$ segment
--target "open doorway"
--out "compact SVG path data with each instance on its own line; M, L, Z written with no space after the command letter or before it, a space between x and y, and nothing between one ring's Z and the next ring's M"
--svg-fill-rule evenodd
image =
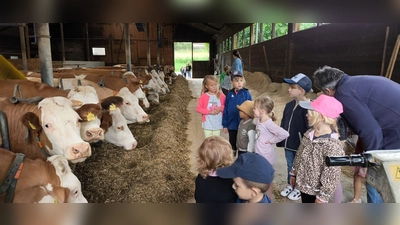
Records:
M174 63L175 71L179 74L185 73L186 71L187 65L189 63L191 67L191 75L187 78L201 78L205 75L209 74L210 66L210 44L208 43L178 42L174 42ZM186 76L188 75L186 72Z

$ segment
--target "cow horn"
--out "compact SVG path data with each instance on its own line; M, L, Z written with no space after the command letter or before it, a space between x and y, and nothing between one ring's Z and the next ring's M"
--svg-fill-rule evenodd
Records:
M72 104L72 106L82 106L83 104L81 101L77 100L71 100Z

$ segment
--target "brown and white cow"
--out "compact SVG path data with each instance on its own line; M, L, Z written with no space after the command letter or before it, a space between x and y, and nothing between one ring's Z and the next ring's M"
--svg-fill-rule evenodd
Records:
M82 140L79 130L80 126L79 120L81 119L77 112L72 109L72 101L64 97L56 97L46 98L39 102L38 105L25 103L12 104L8 98L0 97L0 109L6 114L8 123L10 142L10 147L13 152L25 154L29 158L33 159L40 158L44 160L47 158L43 152L49 155L63 155L70 161L74 163L84 161L87 157L91 156L91 149L90 144Z
M122 107L124 101L121 97L117 96L113 96L102 100L101 104L104 111L103 112L101 122L101 126L105 131L105 140L108 142L118 146L123 147L127 150L131 150L135 148L138 144L132 133L128 127L126 119L122 116L120 108Z
M53 203L56 201L62 203L87 203L86 199L83 195L81 189L81 184L77 177L72 173L66 158L59 155L49 157L46 162L40 159L33 160L25 157L16 176L19 176L15 189L13 201L15 203ZM0 149L0 185L4 182L13 163L16 156L16 154L10 151L4 149ZM5 197L5 193L0 196L0 202L4 202Z
M95 123L90 120L91 115L97 116L98 113L100 113L101 109L100 105L96 106L90 105L100 103L94 88L89 86L81 86L71 89L69 92L55 88L43 83L39 83L31 81L19 80L0 80L0 86L2 87L0 90L0 96L13 97L14 87L18 84L24 98L30 98L38 96L45 97L43 98L50 97L59 96L66 97L72 100L76 100L82 103L81 105L74 106L74 110L80 108L80 113L82 125L80 129L81 131L81 136L84 141L92 142L96 142L104 139L104 135L102 130L99 125L99 122ZM86 118L89 114L89 120ZM86 106L86 104L90 104Z

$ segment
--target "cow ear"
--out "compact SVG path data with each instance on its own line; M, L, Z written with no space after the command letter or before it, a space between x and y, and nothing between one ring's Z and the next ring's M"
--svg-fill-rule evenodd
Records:
M23 115L22 115L21 119L21 123L30 130L32 131L36 131L39 133L42 129L42 127L39 120L38 116L32 112L28 112Z
M67 203L70 192L71 191L67 188L61 187L53 187L53 195L55 203Z
M82 106L83 103L81 101L77 100L71 100L72 104L73 107L78 106Z
M71 170L68 163L67 159L64 157L59 155L55 155L48 158L48 162L49 160L53 165L57 173L57 174L61 175L65 175L65 174L70 172Z
M112 123L112 116L111 116L109 111L107 110L108 111L104 111L102 115L100 127L101 128L104 130L104 134L108 129L110 126L111 128Z
M101 112L101 106L98 104L86 104L84 105L78 109L76 111L82 119L83 122L86 122L94 120L97 115Z

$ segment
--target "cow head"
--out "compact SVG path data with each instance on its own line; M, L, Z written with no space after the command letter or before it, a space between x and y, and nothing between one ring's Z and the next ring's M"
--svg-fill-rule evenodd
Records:
M128 124L136 122L141 123L145 122L149 122L149 117L144 111L142 107L140 107L138 98L133 94L125 87L121 88L117 95L123 98L123 102L120 107L121 111L123 115L126 119L128 123Z
M68 99L73 100L77 100L82 102L82 104L95 104L99 103L99 99L95 89L93 87L89 86L77 86L70 90L70 91L68 94ZM74 109L80 108L78 107L74 107Z
M100 128L100 121L99 117L102 111L100 104L85 104L75 111L79 114L79 115L81 119L80 134L83 140L89 142L96 142L104 139L104 134L103 129Z
M149 108L150 106L150 104L147 98L145 92L141 89L143 88L138 88L140 89L136 90L135 94L134 92L135 95L139 100L143 101L143 107L145 108Z
M131 150L137 147L137 142L133 136L132 132L130 130L127 125L127 122L123 115L122 115L119 107L121 107L123 101L122 97L114 96L106 99L101 103L102 107L104 110L101 121L101 126L105 131L105 140L108 142L118 146L123 147L127 150Z
M51 155L63 155L69 160L74 163L83 161L91 155L91 148L89 143L83 141L79 134L80 130L79 115L72 108L72 101L63 97L52 97L50 98L46 98L39 103L38 107L40 110L40 125L43 132L41 132L47 136L49 143L43 143L45 148L49 151ZM29 121L24 122L25 126L30 127ZM41 138L45 139L41 134Z
M67 160L62 156L53 156L48 158L48 162L49 162L54 166L56 173L60 180L60 187L68 188L69 192L64 189L53 189L53 192L56 192L56 196L60 196L64 195L66 199L66 202L71 203L86 203L88 202L82 193L81 187L81 183L78 179L72 172ZM50 189L48 186L45 188Z

